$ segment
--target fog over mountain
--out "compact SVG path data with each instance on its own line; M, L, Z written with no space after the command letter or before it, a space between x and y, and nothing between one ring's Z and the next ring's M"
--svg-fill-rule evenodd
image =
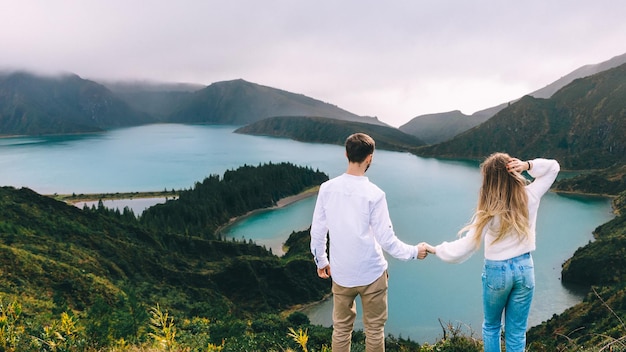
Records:
M307 96L253 83L240 79L214 83L206 87L190 84L130 82L109 82L105 85L70 74L46 76L23 72L0 74L0 135L35 135L94 132L114 128L159 122L244 125L274 116L316 116L383 126L388 126L375 118L357 115L333 105Z

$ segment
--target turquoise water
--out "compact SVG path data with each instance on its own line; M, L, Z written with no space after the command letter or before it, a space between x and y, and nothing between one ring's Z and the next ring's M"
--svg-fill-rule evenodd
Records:
M343 148L339 146L303 143L290 140L234 134L232 126L159 124L115 130L104 133L74 136L11 138L0 139L0 185L28 187L42 194L154 191L189 188L210 174L219 174L242 165L286 161L319 169L333 177L343 173L346 165ZM421 158L405 153L377 151L367 176L386 192L396 234L407 243L430 242L434 244L455 238L457 231L468 221L474 207L480 179L477 164ZM423 261L405 262L390 258L390 290L389 297L390 317L385 331L422 342L433 341L443 334L439 322L460 324L479 336L482 317L480 302L480 275L482 254L478 253L465 263L457 265L443 263L432 256ZM579 302L582 298L575 288L565 288L560 281L560 266L579 247L592 240L592 230L613 217L609 199L566 196L549 193L543 199L538 218L538 250L534 253L537 279L537 290L531 311L530 324L535 325ZM308 228L316 197L311 197L286 207L257 213L238 222L229 229L228 236L251 239L280 255L283 243L291 232ZM330 302L325 302L306 312L314 323L331 325Z

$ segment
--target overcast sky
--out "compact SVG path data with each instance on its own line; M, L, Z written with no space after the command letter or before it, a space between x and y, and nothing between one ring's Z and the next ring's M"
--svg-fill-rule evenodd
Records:
M241 78L251 82L306 95L338 106L356 114L374 116L393 126L400 126L418 115L458 110L468 114L515 99L540 88L584 65L599 63L626 52L626 0L527 0L521 1L423 0L319 0L315 1L281 0L164 1L160 0L0 0L0 70L25 69L45 73L68 72L93 80L142 80L210 84L214 82Z

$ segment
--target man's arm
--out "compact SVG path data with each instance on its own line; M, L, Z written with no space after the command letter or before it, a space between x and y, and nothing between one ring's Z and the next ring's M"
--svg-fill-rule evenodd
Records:
M330 273L329 262L326 249L327 249L327 239L328 229L326 225L326 218L324 208L322 204L323 203L322 196L318 194L318 197L313 215L312 223L310 233L311 238L310 247L311 252L313 255L318 271L319 276L319 270L328 267L328 276Z
M395 235L388 211L388 206L384 194L374 205L370 221L374 235L377 241L385 251L394 257L401 260L422 259L426 256L426 252L424 248L419 249L418 246L409 245L403 242Z

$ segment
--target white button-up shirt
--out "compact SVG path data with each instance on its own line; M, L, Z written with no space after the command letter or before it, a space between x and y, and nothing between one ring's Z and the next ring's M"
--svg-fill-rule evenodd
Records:
M365 176L355 176L346 173L323 183L320 188L313 216L311 231L311 250L318 268L323 268L330 264L332 280L343 287L352 287L368 285L380 277L387 268L388 264L383 254L383 250L396 258L403 260L416 259L418 252L417 247L406 244L396 237L389 215L385 193ZM330 261L327 254L327 233L330 240Z

